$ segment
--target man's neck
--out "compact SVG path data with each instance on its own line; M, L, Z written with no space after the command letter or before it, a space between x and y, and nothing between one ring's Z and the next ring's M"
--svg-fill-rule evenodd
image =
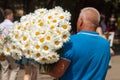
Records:
M85 26L81 28L81 30L85 30L95 32L96 30L96 28L95 27Z

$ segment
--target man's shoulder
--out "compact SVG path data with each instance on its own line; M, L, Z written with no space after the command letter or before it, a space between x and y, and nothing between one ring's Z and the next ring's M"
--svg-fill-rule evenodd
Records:
M72 40L73 39L77 37L77 34L72 34L74 35L71 35L70 39Z
M9 25L13 25L13 22L12 21L7 19L8 20L4 20L5 23Z

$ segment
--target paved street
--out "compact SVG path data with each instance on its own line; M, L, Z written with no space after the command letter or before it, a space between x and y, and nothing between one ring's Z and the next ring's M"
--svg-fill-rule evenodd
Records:
M108 71L107 75L106 80L120 80L120 55L115 55L117 56L113 56L111 61L112 63L112 68L108 70ZM47 75L43 75L38 73L38 80L53 80L53 78ZM18 77L17 75L17 80L23 80L24 71L21 69L19 72Z
M112 64L112 68L110 69L109 70L107 74L106 80L120 80L120 55L119 55L112 57L112 61L111 59Z

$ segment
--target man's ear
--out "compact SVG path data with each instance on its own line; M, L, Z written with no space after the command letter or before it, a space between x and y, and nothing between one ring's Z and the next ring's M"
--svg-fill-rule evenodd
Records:
M79 18L77 22L77 32L79 32L80 31L83 24L83 19L81 18Z

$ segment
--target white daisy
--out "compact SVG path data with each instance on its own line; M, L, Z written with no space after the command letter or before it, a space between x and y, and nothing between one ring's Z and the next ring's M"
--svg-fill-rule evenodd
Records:
M49 32L47 33L46 33L45 37L45 41L50 43L53 39L53 34Z
M29 41L25 43L21 43L21 45L19 45L20 47L23 51L31 47L32 47Z
M64 12L65 14L65 20L70 21L71 20L71 16L70 12L66 11Z
M23 52L24 54L23 55L27 58L32 58L33 51L30 50L32 49L27 49Z
M25 43L29 41L30 40L30 36L29 32L24 32L23 35L22 34L20 41L21 39L21 43Z
M11 40L16 41L20 41L20 39L22 35L22 31L14 31L16 32L12 32L8 35L10 36Z
M45 37L39 37L38 41L42 44L45 42Z
M23 59L22 58L23 55L20 49L17 49L12 52L12 57L17 60Z
M67 42L69 40L70 34L67 30L66 32L63 32L62 35L63 42Z
M59 55L55 52L49 52L52 53L47 55L47 60L49 60L45 63L50 64L57 62L59 59Z
M62 7L58 6L57 5L54 9L60 12L64 12L63 11Z
M70 31L71 30L71 26L69 22L65 21L62 21L60 25L60 26L63 30Z
M19 44L13 43L12 41L11 46L11 52L12 52L17 49L18 49Z
M52 31L53 32L57 30L57 26L59 25L56 24L49 24L48 26L50 33Z
M41 47L42 52L44 53L48 53L54 48L49 44L51 43L43 43Z
M35 14L39 15L43 15L48 12L48 10L44 8L39 9L35 10Z
M51 23L55 25L57 25L60 21L60 19L58 18L54 18L50 20L50 24Z
M30 36L37 38L35 37L40 37L41 33L41 31L37 29L33 30L31 33L32 35Z
M11 54L11 49L12 51L11 46L10 44L6 44L3 49L3 51L6 56L10 56Z
M41 44L39 42L35 41L34 40L31 44L33 48L34 51L40 51L42 48Z
M39 62L42 55L41 51L34 51L33 55L33 59L35 59L35 61Z
M62 37L58 37L53 40L55 49L59 49L63 46L63 42L61 38Z
M57 36L62 36L63 31L64 32L62 28L60 27L56 29L56 32Z
M12 30L17 31L18 31L22 29L21 23L20 23L16 21L15 23L14 21L14 26L13 24L14 27L10 30L14 31Z
M42 64L44 64L48 62L48 60L47 56L42 56L38 62Z

